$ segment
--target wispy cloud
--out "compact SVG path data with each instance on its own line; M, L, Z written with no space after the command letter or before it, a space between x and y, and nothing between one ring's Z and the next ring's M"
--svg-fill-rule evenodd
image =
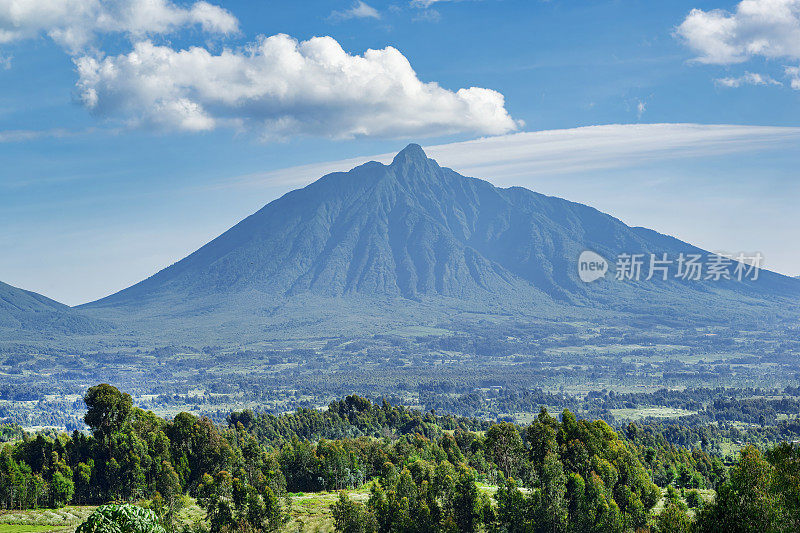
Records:
M414 7L428 8L438 3L451 2L459 2L465 0L411 0L410 5Z
M416 21L433 22L438 22L441 18L441 13L437 10L433 8L440 4L462 2L468 0L410 0L409 4L412 8L416 8L420 11L413 16L412 20ZM476 2L481 0L472 0Z
M379 11L371 6L362 1L358 0L351 8L344 10L335 10L330 14L329 18L334 21L340 21L358 18L363 19L367 18L376 19L380 19L381 15Z
M630 167L659 161L747 152L790 146L800 141L800 127L679 124L612 124L568 129L527 132L425 147L426 152L444 166L449 166L462 173L488 179L499 185L520 184L520 179L531 180L537 177ZM387 163L391 162L394 152L296 167L238 177L218 184L223 187L265 187L302 186L330 172L344 171L371 160Z
M715 80L718 85L731 88L737 88L744 85L767 86L765 85L781 86L782 83L767 75L757 73L747 72L743 75L738 77L729 77L719 78Z
M438 22L441 18L441 14L437 10L433 9L423 9L413 16L412 20L416 22Z
M21 142L50 137L53 138L67 137L76 133L65 129L55 128L57 129L39 130L0 130L0 143L6 143Z
M47 138L63 138L74 137L102 132L103 135L117 135L121 130L117 128L105 128L91 127L86 129L73 130L65 128L55 128L39 130L25 130L21 129L15 130L0 130L0 143L6 143L23 142Z
M450 161L460 169L479 177L486 176L510 183L520 176L553 175L604 169L631 167L654 161L755 151L782 146L789 146L800 141L800 128L759 126L682 124L650 124L624 125L614 124L571 129L529 132L446 145L432 146L428 150L432 157L439 157L446 164Z
M785 72L786 76L790 78L789 82L792 89L796 90L800 90L800 67L796 66L785 67Z

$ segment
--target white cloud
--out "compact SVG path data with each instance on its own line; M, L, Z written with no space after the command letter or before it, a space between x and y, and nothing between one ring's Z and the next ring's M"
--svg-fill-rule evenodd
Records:
M646 102L640 100L637 104L637 116L640 120L646 110Z
M731 88L736 88L745 85L756 85L758 86L773 85L779 86L783 84L767 75L749 72L745 72L744 75L737 77L728 77L716 79L715 82L719 85Z
M61 128L53 128L55 129L43 130L0 130L0 143L23 142L47 137L62 138L72 135L73 133Z
M466 0L410 0L409 5L413 8L419 9L419 12L411 19L415 21L432 22L437 22L441 19L441 15L437 10L432 8L439 4L446 2L460 2Z
M166 0L0 0L0 44L36 37L43 34L47 35L71 53L78 53L93 42L98 34L117 33L139 38L149 35L169 33L183 27L198 26L208 33L229 34L238 32L238 21L229 11L204 1L199 1L188 7L182 7Z
M120 130L110 129L105 129L101 130L97 128L92 127L80 130L71 130L63 128L55 128L40 130L0 130L0 143L9 143L24 142L44 138L65 138L91 134L100 132L105 136L118 134Z
M12 56L7 56L0 54L0 69L7 70L11 69L12 61Z
M216 56L201 46L179 51L145 41L136 43L132 53L98 59L87 55L76 59L79 95L84 105L98 115L121 118L135 124L190 131L210 130L220 126L232 126L256 131L266 138L279 138L295 134L345 138L360 136L427 136L463 132L495 135L515 130L522 124L513 120L504 107L504 96L494 90L472 87L449 91L432 82L420 81L407 59L393 47L366 51L363 56L347 54L332 37L318 37L301 42L282 34L260 39L243 51L226 50Z
M756 56L768 58L800 58L800 0L742 0L733 12L718 9L709 11L694 8L676 30L677 35L683 39L685 43L697 52L697 61L709 64L727 64L740 63Z
M349 9L338 11L333 11L330 16L331 19L336 20L346 20L356 18L367 18L380 19L381 17L380 13L374 8L364 2L359 0Z
M425 9L422 10L412 18L413 21L418 22L437 22L441 20L441 14L437 10L433 9Z
M800 90L800 67L795 66L785 67L785 72L786 76L790 78L790 85L792 89L796 90Z
M428 8L437 3L443 2L454 1L462 1L460 0L411 0L410 4L414 7Z
M791 147L800 142L800 127L785 127L667 123L663 124L611 124L568 129L525 132L424 147L429 157L466 175L487 179L500 186L522 185L537 190L536 179L549 178L560 183L558 176L571 174L591 178L594 171L630 168L689 158L738 154ZM396 152L381 154L300 166L242 176L221 182L218 187L302 187L326 173L345 171L371 160L389 164Z
M757 126L683 124L643 124L627 125L611 124L570 129L520 133L436 146L426 147L427 153L447 164L458 165L457 169L479 176L498 178L511 185L516 178L590 171L594 170L631 167L655 161L737 153L795 145L800 139L800 128Z

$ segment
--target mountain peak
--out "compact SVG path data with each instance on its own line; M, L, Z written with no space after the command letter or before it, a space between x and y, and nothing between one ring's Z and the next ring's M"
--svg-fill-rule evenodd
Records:
M274 201L194 253L143 282L88 306L92 308L136 307L156 320L166 314L184 317L206 315L219 317L242 316L261 325L268 315L275 325L290 317L303 317L304 324L338 320L339 309L348 309L346 323L361 324L369 312L394 322L389 311L397 297L437 309L501 312L505 316L555 313L562 305L590 313L622 309L651 314L655 305L676 317L725 306L733 313L751 313L763 313L761 301L800 299L800 283L764 271L757 286L736 281L696 284L683 280L643 283L612 279L591 285L579 279L578 258L582 251L592 250L608 259L624 253L669 254L698 251L690 245L647 230L632 228L594 209L518 188L505 190L441 167L416 144L410 144L396 156L390 168L380 163L365 164L348 174L339 173ZM417 307L401 307L410 321L429 320ZM349 303L336 303L336 311L327 304L329 298L347 298Z
M419 144L411 143L396 155L393 160L392 165L396 165L403 162L414 161L427 161L427 155Z

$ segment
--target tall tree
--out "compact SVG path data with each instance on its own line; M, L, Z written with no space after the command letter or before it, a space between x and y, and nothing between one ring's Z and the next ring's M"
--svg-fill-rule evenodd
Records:
M713 503L707 505L699 515L699 528L701 532L715 533L721 531L728 533L768 533L786 531L780 519L779 500L772 491L774 469L764 458L759 450L752 446L747 446L741 451L739 461L731 470L729 480L718 487L717 495Z
M519 464L522 458L524 447L518 428L515 424L505 422L492 425L486 434L486 448L490 458L500 467L506 477L516 476Z
M133 405L131 396L126 393L122 393L114 386L107 384L102 384L89 388L84 398L88 410L84 418L86 423L100 440L104 440L109 435L119 429L130 415Z

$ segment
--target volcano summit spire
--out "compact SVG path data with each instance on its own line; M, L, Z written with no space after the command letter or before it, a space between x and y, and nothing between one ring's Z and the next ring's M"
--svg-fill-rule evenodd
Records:
M419 144L412 143L408 145L394 157L392 164L393 165L411 161L427 161L428 157L422 148Z

